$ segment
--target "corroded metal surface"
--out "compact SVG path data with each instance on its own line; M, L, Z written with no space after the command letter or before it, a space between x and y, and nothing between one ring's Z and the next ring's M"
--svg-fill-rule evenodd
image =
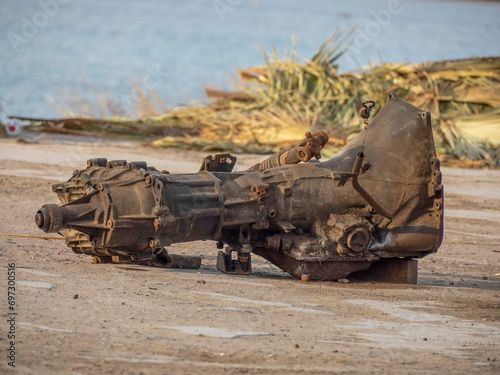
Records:
M279 152L271 156L260 163L248 169L248 171L261 170L280 166L297 164L301 162L307 162L313 158L313 157L318 160L321 158L321 151L327 143L329 139L328 135L324 131L320 131L313 134L310 131L305 133L306 138L304 139L297 145L291 149L283 152Z
M59 197L60 205L46 204L36 214L35 223L46 232L60 232L74 252L92 255L100 260L142 262L151 260L167 265L168 254L164 249L173 243L200 240L215 240L219 249L218 268L227 273L249 273L251 269L250 252L261 256L295 277L307 280L330 280L344 277L354 272L368 269L373 263L385 258L419 258L436 251L441 244L443 231L443 191L439 161L436 157L429 113L424 112L391 94L389 101L363 132L327 162L320 162L314 159L307 163L273 166L245 172L230 172L236 159L228 155L205 158L200 172L192 174L169 174L165 171L161 172L143 162L108 161L104 159L90 159L87 168L76 172L67 182L54 185L53 190ZM317 134L308 136L293 153L298 156L302 146L316 150L307 157L318 156L326 138Z

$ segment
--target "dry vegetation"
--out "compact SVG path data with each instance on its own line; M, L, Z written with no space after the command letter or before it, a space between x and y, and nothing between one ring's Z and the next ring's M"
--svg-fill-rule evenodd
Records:
M140 123L157 138L150 145L157 146L264 153L285 147L301 138L306 130L323 129L329 132L333 141L326 153L333 153L360 131L361 120L357 112L364 100L376 100L375 114L385 103L389 92L395 91L397 95L432 114L438 152L476 166L500 166L500 57L473 58L461 60L430 62L414 64L398 63L377 63L349 73L339 73L338 60L346 51L340 48L351 38L350 34L335 33L323 43L310 60L297 56L295 46L281 58L273 47L271 54L264 53L264 65L238 70L245 87L237 92L207 91L207 95L214 99L207 105L166 109L158 95L152 90L146 93L131 79L137 98L135 106L128 111L112 96L104 94L95 97L91 100L75 95L68 95L59 102L64 113L73 117L88 118L75 125L73 121L58 122L59 129L103 131L144 136L144 130L140 131ZM89 117L103 117L111 120L100 124L92 121ZM135 111L140 119L133 120L122 118L131 115L130 111ZM43 127L55 129L53 123L45 122ZM158 139L158 134L167 135Z

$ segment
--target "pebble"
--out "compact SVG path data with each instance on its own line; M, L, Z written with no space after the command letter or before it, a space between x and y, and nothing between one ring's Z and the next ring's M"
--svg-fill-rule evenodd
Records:
M78 299L79 295L78 297L78 294L76 294L72 297L75 299Z

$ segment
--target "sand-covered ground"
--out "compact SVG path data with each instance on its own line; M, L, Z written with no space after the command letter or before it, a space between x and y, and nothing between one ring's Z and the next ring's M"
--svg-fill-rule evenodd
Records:
M494 275L500 274L500 171L455 169L443 167L442 171L445 187L445 239L438 252L419 261L418 285L398 285L375 283L299 282L255 255L252 276L232 276L219 273L215 268L216 250L213 242L196 242L176 245L169 252L203 254L203 264L201 270L172 270L111 264L95 265L88 256L73 254L62 241L0 236L0 288L2 321L0 325L0 373L47 374L126 374L315 373L444 373L449 374L500 373L500 277ZM144 160L150 165L173 172L196 172L204 153L148 148L133 142L98 142L82 139L48 136L34 144L19 143L11 139L0 139L0 234L44 236L33 222L34 213L45 203L56 203L57 199L51 188L52 183L66 180L74 170L83 168L88 158L105 156L109 159ZM9 263L15 263L16 369L8 367L9 332L7 291ZM237 167L242 170L260 160L262 156L239 156Z

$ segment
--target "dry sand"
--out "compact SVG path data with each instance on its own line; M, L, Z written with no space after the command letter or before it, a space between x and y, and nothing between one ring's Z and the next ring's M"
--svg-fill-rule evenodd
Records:
M90 257L72 253L61 241L0 236L0 288L2 321L0 325L0 373L53 374L140 374L301 373L500 373L500 277L496 276L500 271L500 171L442 168L445 187L445 240L439 252L420 260L418 285L396 285L376 283L299 282L257 256L253 258L254 273L250 276L232 276L219 273L215 268L216 250L214 242L195 242L176 245L169 252L203 254L203 265L199 271L173 270L111 264L93 265ZM34 214L42 204L58 202L50 184L66 180L74 169L83 168L88 157L105 157L109 159L144 160L155 167L173 172L195 172L204 153L147 148L132 142L112 143L51 136L36 144L20 144L11 139L0 139L0 234L43 235L33 222ZM14 371L7 365L8 339L7 267L12 261L16 267L16 367ZM240 156L237 166L243 169L262 159L258 156Z

